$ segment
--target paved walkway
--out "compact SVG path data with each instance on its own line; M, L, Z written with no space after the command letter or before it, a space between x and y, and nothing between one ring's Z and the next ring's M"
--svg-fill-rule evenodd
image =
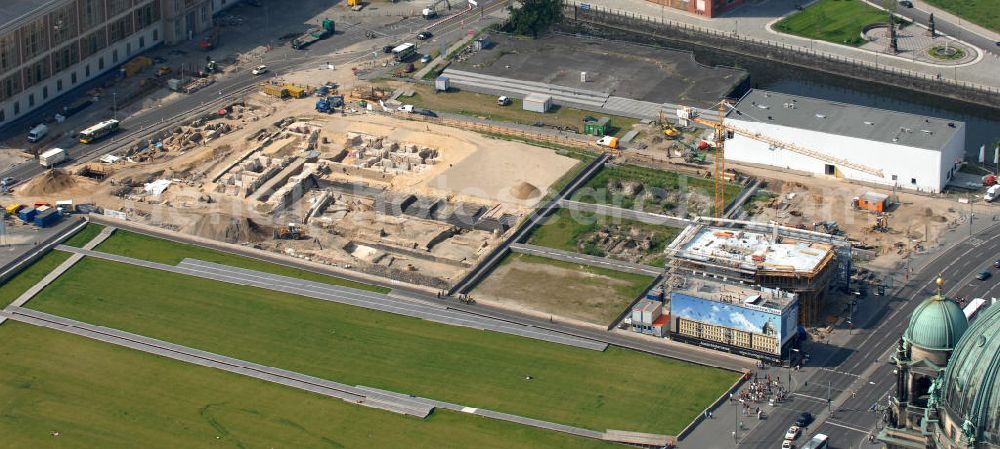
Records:
M50 272L41 280L23 293L10 304L11 307L22 307L52 282L84 257L80 254L73 254L65 261ZM116 228L110 227L105 227L100 233L84 246L84 249L91 250L109 237ZM0 316L0 325L7 319L3 316ZM64 245L60 245L56 248L64 247L69 248Z
M662 225L683 228L694 223L694 221L682 218L623 208L611 205L586 203L566 199L560 201L560 207L572 210L595 213L612 217L634 220L649 224Z
M931 77L941 76L942 80L973 83L1000 90L1000 78L994 74L1000 73L1000 57L995 53L984 54L980 61L960 67L949 67L917 60L914 56L898 56L780 33L770 30L769 25L784 16L796 12L796 6L804 3L799 0L769 0L749 3L719 17L710 19L659 5L643 0L566 0L571 4L588 3L594 8L606 9L612 12L623 13L656 22L662 21L673 26L693 27L716 33L725 33L739 39L762 41L779 46L791 46L802 52L827 55L840 58L847 58L861 63L874 64L890 69L912 71ZM935 17L958 19L943 12ZM922 3L917 3L919 9L927 6Z
M452 310L445 305L432 306L422 303L399 299L387 295L239 268L192 259L185 259L178 265L174 266L105 253L59 245L58 249L101 259L239 285L245 285L359 307L418 318L439 323L493 331L599 351L608 348L605 343L545 330Z
M653 276L658 276L663 273L663 268L612 259L611 258L594 256L535 245L527 244L513 244L509 246L513 252L549 258L562 261L635 274Z

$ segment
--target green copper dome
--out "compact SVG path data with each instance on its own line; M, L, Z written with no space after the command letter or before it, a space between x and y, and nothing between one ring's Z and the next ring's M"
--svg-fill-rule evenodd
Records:
M958 343L951 357L946 371L942 402L961 428L967 439L973 439L978 443L1000 444L1000 306L994 304L983 309Z
M948 350L953 349L968 327L968 322L962 310L958 304L939 293L926 300L917 307L911 316L909 324L904 334L904 339L912 345L931 350Z

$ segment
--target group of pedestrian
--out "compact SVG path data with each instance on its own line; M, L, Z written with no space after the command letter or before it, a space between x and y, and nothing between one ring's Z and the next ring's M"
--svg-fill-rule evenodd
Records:
M756 415L758 419L762 419L765 415L758 404L769 401L780 402L786 398L787 394L787 390L781 384L780 380L776 378L772 378L770 374L760 377L755 373L748 373L747 375L750 380L737 395L730 394L729 398L731 403L739 403L742 416L749 416Z

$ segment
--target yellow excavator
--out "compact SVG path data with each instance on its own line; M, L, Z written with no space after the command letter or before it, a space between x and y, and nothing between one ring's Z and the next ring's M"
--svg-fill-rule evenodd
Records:
M681 134L679 130L674 127L666 120L664 112L661 110L659 113L659 120L664 136L669 139L674 139L678 138Z

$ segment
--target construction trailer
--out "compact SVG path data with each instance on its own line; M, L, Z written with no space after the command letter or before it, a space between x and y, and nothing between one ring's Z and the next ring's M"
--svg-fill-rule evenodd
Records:
M858 209L867 210L872 212L881 213L886 212L888 208L888 204L889 196L884 194L872 192L866 192L862 196L853 198L854 207Z
M849 291L852 250L850 243L843 238L822 233L785 227L771 224L719 219L705 220L689 225L667 248L669 274L675 276L704 276L768 288L776 288L799 295L798 321L805 325L820 325L825 295L831 285Z
M523 100L523 110L541 113L547 112L552 107L552 97L553 96L535 93L530 93Z

